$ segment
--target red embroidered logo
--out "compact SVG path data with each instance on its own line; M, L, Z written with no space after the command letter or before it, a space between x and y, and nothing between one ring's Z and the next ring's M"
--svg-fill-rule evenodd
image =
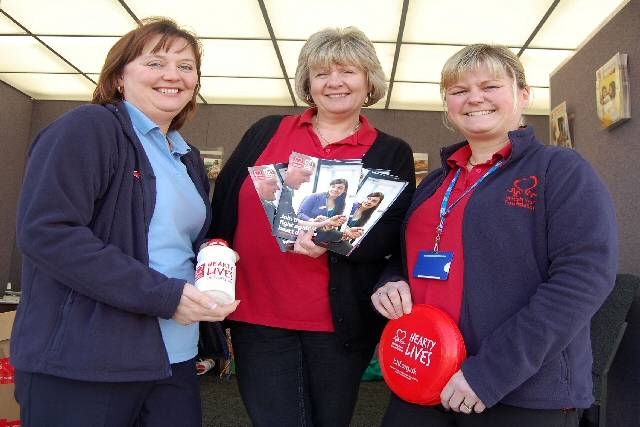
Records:
M525 177L516 179L513 184L513 187L507 190L507 195L504 203L508 206L522 207L534 211L536 202L537 194L536 188L539 183L539 178L536 176Z
M133 176L138 179L140 179L141 175L140 171L136 170L133 171Z

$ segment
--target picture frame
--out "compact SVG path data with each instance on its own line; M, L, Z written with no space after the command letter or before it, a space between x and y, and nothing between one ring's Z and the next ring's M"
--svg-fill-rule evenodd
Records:
M566 106L566 101L553 108L549 116L550 145L554 145L569 148L573 148L573 142L572 144L570 129Z
M603 129L610 129L622 123L631 118L630 110L629 85L627 67L627 55L618 52L608 61L596 71L596 106L597 114Z
M414 163L416 183L416 186L418 186L422 180L426 177L429 171L429 158L428 153L419 153L413 152Z
M223 159L224 149L220 147L215 150L210 150L200 151L201 157L202 158L207 172L207 176L210 181L215 181L222 167L223 163Z

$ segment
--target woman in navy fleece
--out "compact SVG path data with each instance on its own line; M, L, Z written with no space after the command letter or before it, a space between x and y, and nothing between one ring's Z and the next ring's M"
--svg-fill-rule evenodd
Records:
M238 305L217 306L208 296L194 287L195 252L205 237L211 218L206 171L197 150L186 143L178 131L193 113L199 88L201 47L196 37L166 18L143 20L138 27L122 37L109 51L92 102L69 112L42 131L31 148L17 217L17 239L23 254L22 297L12 336L12 361L16 368L16 397L21 407L23 426L71 427L102 426L201 426L200 388L195 369L199 321L220 321Z
M430 303L448 312L459 325L469 353L460 370L453 375L440 394L441 405L429 407L406 403L393 394L382 425L387 426L565 427L578 425L578 409L589 407L593 401L591 371L590 320L613 287L617 264L617 228L611 195L586 160L573 150L541 144L531 127L523 125L522 113L528 106L530 91L519 59L506 47L474 44L463 49L448 60L442 72L441 91L448 120L467 140L442 150L442 167L429 175L417 189L402 227L403 256L387 269L371 299L375 307L384 316L392 320L412 311L412 303ZM440 271L440 280L417 277L423 270ZM451 261L450 269L433 261L445 255Z

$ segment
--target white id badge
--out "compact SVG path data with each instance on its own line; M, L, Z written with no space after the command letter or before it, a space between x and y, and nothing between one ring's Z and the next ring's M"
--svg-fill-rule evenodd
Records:
M422 250L418 253L418 258L413 273L414 277L441 280L447 280L452 261L453 261L453 252L438 252Z

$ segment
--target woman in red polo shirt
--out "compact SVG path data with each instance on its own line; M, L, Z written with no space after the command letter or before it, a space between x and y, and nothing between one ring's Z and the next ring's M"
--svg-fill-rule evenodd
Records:
M523 125L522 113L528 105L530 93L520 61L507 47L472 44L449 59L442 70L441 91L449 121L467 140L442 150L442 167L429 175L417 189L401 230L403 257L390 264L371 299L378 312L391 320L411 312L412 303L428 303L447 311L458 324L465 339L468 358L441 391L441 405L432 407L409 404L392 395L383 426L509 426L530 427L578 426L577 408L588 408L593 401L591 374L590 319L613 287L617 263L617 237L614 207L609 192L588 163L573 150L540 144L531 127Z
M384 323L371 306L369 296L383 269L388 255L399 246L399 229L413 192L414 175L411 149L404 141L386 134L373 127L361 112L362 107L371 105L383 98L386 90L384 75L372 44L363 33L354 28L324 30L312 35L301 50L296 75L296 93L312 107L297 116L272 116L261 119L249 129L219 175L213 199L213 221L210 236L226 238L240 255L237 271L236 296L242 302L230 322L240 392L253 424L257 426L348 426L356 400L360 379L370 360ZM411 184L387 210L359 247L349 257L341 256L313 244L307 235L297 241L295 252L282 253L279 249L247 171L248 166L287 162L292 151L320 158L333 159L361 158L365 168L387 169ZM287 191L294 192L309 177L287 174Z

